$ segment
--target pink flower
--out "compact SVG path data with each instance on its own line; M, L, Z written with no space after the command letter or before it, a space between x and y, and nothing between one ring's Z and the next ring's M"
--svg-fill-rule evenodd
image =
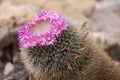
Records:
M65 21L64 18L63 18L58 14L54 12L52 12L42 11L39 15L38 13L38 17L33 19L32 21L24 25L24 27L20 30L18 31L18 35L20 46L24 48L29 48L37 46L45 46L54 45L55 40L56 42L56 37L57 37L61 34L63 30L66 30L68 25ZM38 25L36 24L40 24L42 22L46 22L44 21L49 21L51 23L50 30L45 33L41 33L38 35L33 35L31 32L32 29Z

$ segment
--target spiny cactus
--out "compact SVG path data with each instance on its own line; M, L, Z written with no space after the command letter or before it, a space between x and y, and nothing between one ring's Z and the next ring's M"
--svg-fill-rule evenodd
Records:
M30 23L29 23L22 29L18 32L20 45L21 54L21 58L25 65L27 70L31 73L32 73L36 80L120 80L120 72L118 68L112 60L94 44L94 41L93 41L85 28L86 24L86 22L81 25L74 23L75 21L67 18L63 19L61 16L56 13L43 11L36 20L35 20ZM37 32L32 31L34 27L38 27L46 27L42 25L39 26L38 24L42 23L41 22L46 21L51 23L49 30L44 32L40 30L40 34L32 34Z

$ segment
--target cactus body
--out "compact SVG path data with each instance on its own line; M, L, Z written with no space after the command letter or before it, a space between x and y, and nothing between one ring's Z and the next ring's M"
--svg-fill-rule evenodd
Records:
M118 68L114 62L101 50L96 46L94 41L93 41L85 28L82 28L87 25L81 25L81 27L73 21L67 18L66 17L67 24L68 22L68 27L67 29L62 31L60 36L56 37L56 42L55 40L54 45L42 46L36 46L29 48L21 48L21 58L25 65L28 71L33 74L33 75L36 79L37 80L120 80L120 72Z

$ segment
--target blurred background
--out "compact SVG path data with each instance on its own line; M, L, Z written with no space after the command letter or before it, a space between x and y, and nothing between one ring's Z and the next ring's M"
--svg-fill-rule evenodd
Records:
M93 36L96 41L97 41L101 48L103 48L107 53L116 63L119 67L120 59L120 0L0 0L0 80L28 80L28 74L20 60L19 51L20 53L19 49L17 37L17 32L25 23L29 21L34 17L36 16L36 14L43 10L53 11L59 13L64 16L72 17L72 18L77 20L78 21L87 21L88 23L89 29Z

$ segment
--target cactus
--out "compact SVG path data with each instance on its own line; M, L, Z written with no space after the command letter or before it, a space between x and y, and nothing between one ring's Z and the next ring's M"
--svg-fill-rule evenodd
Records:
M77 22L68 18L63 19L58 13L44 11L39 14L39 18L35 19L30 23L26 24L24 28L20 30L19 31L18 33L20 45L21 54L21 58L24 63L27 70L34 76L36 80L120 80L120 72L117 66L116 65L107 54L102 51L95 43L91 36L88 33L85 26L86 26L86 22L85 22L81 25L80 25L74 22ZM48 21L52 24L48 30L42 33L38 34L28 33L29 31L33 32L32 31L33 28L30 27L37 27L35 26L42 21ZM40 27L45 27L41 25Z

